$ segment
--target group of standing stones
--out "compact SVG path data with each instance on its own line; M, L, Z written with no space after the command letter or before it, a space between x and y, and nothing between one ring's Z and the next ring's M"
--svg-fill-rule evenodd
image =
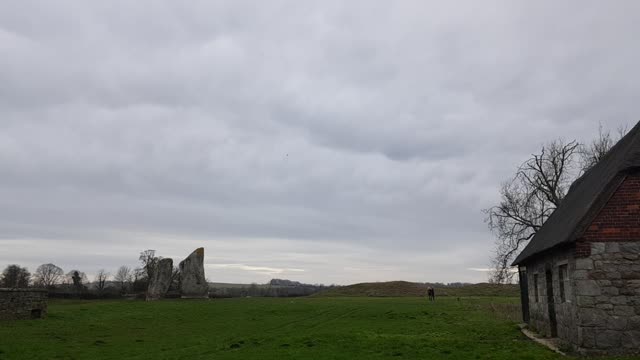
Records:
M198 248L179 264L180 274L180 291L182 298L208 298L208 285L206 281L204 270L204 248ZM164 258L159 261L155 270L149 280L149 283L146 300L156 300L162 298L167 293L172 281L173 260L170 258Z

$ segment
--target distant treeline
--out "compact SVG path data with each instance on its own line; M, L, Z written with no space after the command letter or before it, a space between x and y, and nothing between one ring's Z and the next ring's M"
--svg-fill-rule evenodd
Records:
M27 268L14 264L7 266L0 275L0 287L9 288L43 288L48 290L50 298L71 298L90 299L113 298L144 298L148 287L149 272L153 270L160 258L156 256L154 250L147 250L140 253L139 260L141 265L135 268L126 266L119 267L113 274L103 270L97 272L91 282L85 273L79 270L66 271L52 263L41 264L32 275ZM335 287L316 284L311 285L284 279L273 279L267 284L220 284L210 283L210 297L218 298L239 297L288 297L307 296ZM180 276L179 269L175 267L172 274L171 285L165 298L175 298L180 297Z
M210 287L210 297L220 298L243 297L297 297L310 295L333 288L333 285L329 286L316 284L312 285L288 280L276 279L272 279L269 283L264 285L254 284L243 286L234 285L230 286L218 285Z
M149 274L161 258L156 256L154 250L147 250L139 253L140 266L135 268L122 265L113 274L101 269L94 276L93 281L89 281L85 273L79 270L66 271L51 263L40 265L32 275L26 268L14 264L7 266L0 276L0 287L15 288L37 287L48 289L50 298L77 298L88 299L111 298L144 298L148 287ZM315 284L307 284L285 279L273 279L266 284L235 284L209 283L210 297L217 298L248 297L296 297L313 295L322 296L423 296L428 286L434 287L438 296L474 296L517 295L517 287L493 286L489 284L472 284L458 282L450 283L412 283L406 282L366 283L342 286ZM179 298L180 280L179 268L175 267L172 274L171 284L166 298Z
M94 276L92 282L83 271L76 269L65 271L60 267L51 263L41 264L32 275L27 268L16 264L8 265L0 275L0 287L11 288L27 288L31 287L47 289L51 298L80 298L84 299L134 297L143 297L148 287L150 274L161 257L156 256L154 250L146 250L141 252L139 258L140 266L135 268L124 265L119 267L113 274L101 268ZM174 267L169 290L169 297L177 295L180 285L180 275L178 267Z

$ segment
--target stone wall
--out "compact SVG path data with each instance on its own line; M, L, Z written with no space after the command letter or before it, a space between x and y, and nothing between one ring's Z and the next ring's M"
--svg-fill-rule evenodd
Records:
M577 303L579 307L578 316L578 346L581 351L593 353L640 353L640 242L591 242L591 256L576 259L575 270L572 277L575 284Z
M590 247L588 257L576 256L578 248L568 248L551 252L544 256L537 257L526 264L529 298L530 326L544 336L551 336L551 330L547 296L546 269L551 269L552 273L554 300L558 338L566 342L580 352L591 354L631 354L640 353L640 242L607 242L582 243ZM568 278L564 285L564 301L561 295L559 271L561 265L566 265ZM538 298L536 302L534 277L538 275Z
M570 344L577 344L578 340L576 329L577 325L576 321L577 315L576 296L571 281L571 274L575 269L574 248L566 248L554 252L546 256L538 257L526 264L529 301L529 312L530 318L529 325L544 336L551 336L548 296L547 291L547 269L551 269L555 311L557 326L557 337ZM568 271L568 281L564 282L564 298L561 294L561 288L559 278L560 266L566 266ZM536 274L538 278L538 296L536 300L535 279Z
M15 320L39 318L44 318L47 313L47 302L48 294L46 290L26 289L8 289L0 288L0 320Z
M572 246L560 250L554 249L538 256L526 263L530 306L530 325L546 336L551 335L546 286L546 270L551 268L553 275L554 304L558 325L558 337L566 341L579 351L591 354L619 354L640 353L640 172L627 175L602 208ZM565 299L560 298L559 265L567 264L568 279L565 283ZM538 302L535 301L534 275L538 273Z

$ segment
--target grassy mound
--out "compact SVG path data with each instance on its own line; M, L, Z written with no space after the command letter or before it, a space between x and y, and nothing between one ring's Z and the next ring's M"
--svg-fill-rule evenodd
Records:
M392 281L390 282L362 283L334 288L328 290L314 295L320 297L339 297L343 296L354 297L366 296L377 297L408 297L425 296L428 285L421 283L417 283L402 281ZM518 285L507 285L482 283L456 287L435 287L436 297L443 296L465 297L472 296L498 296L515 297L519 296L519 289Z

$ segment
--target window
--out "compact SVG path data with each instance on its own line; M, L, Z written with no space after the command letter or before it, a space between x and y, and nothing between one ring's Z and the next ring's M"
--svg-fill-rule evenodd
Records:
M559 278L560 296L561 302L566 302L566 291L568 283L568 265L564 264L566 265L560 265L558 269L559 273Z
M538 283L538 274L534 274L533 278L534 292L534 298L536 303L539 302L539 298Z

